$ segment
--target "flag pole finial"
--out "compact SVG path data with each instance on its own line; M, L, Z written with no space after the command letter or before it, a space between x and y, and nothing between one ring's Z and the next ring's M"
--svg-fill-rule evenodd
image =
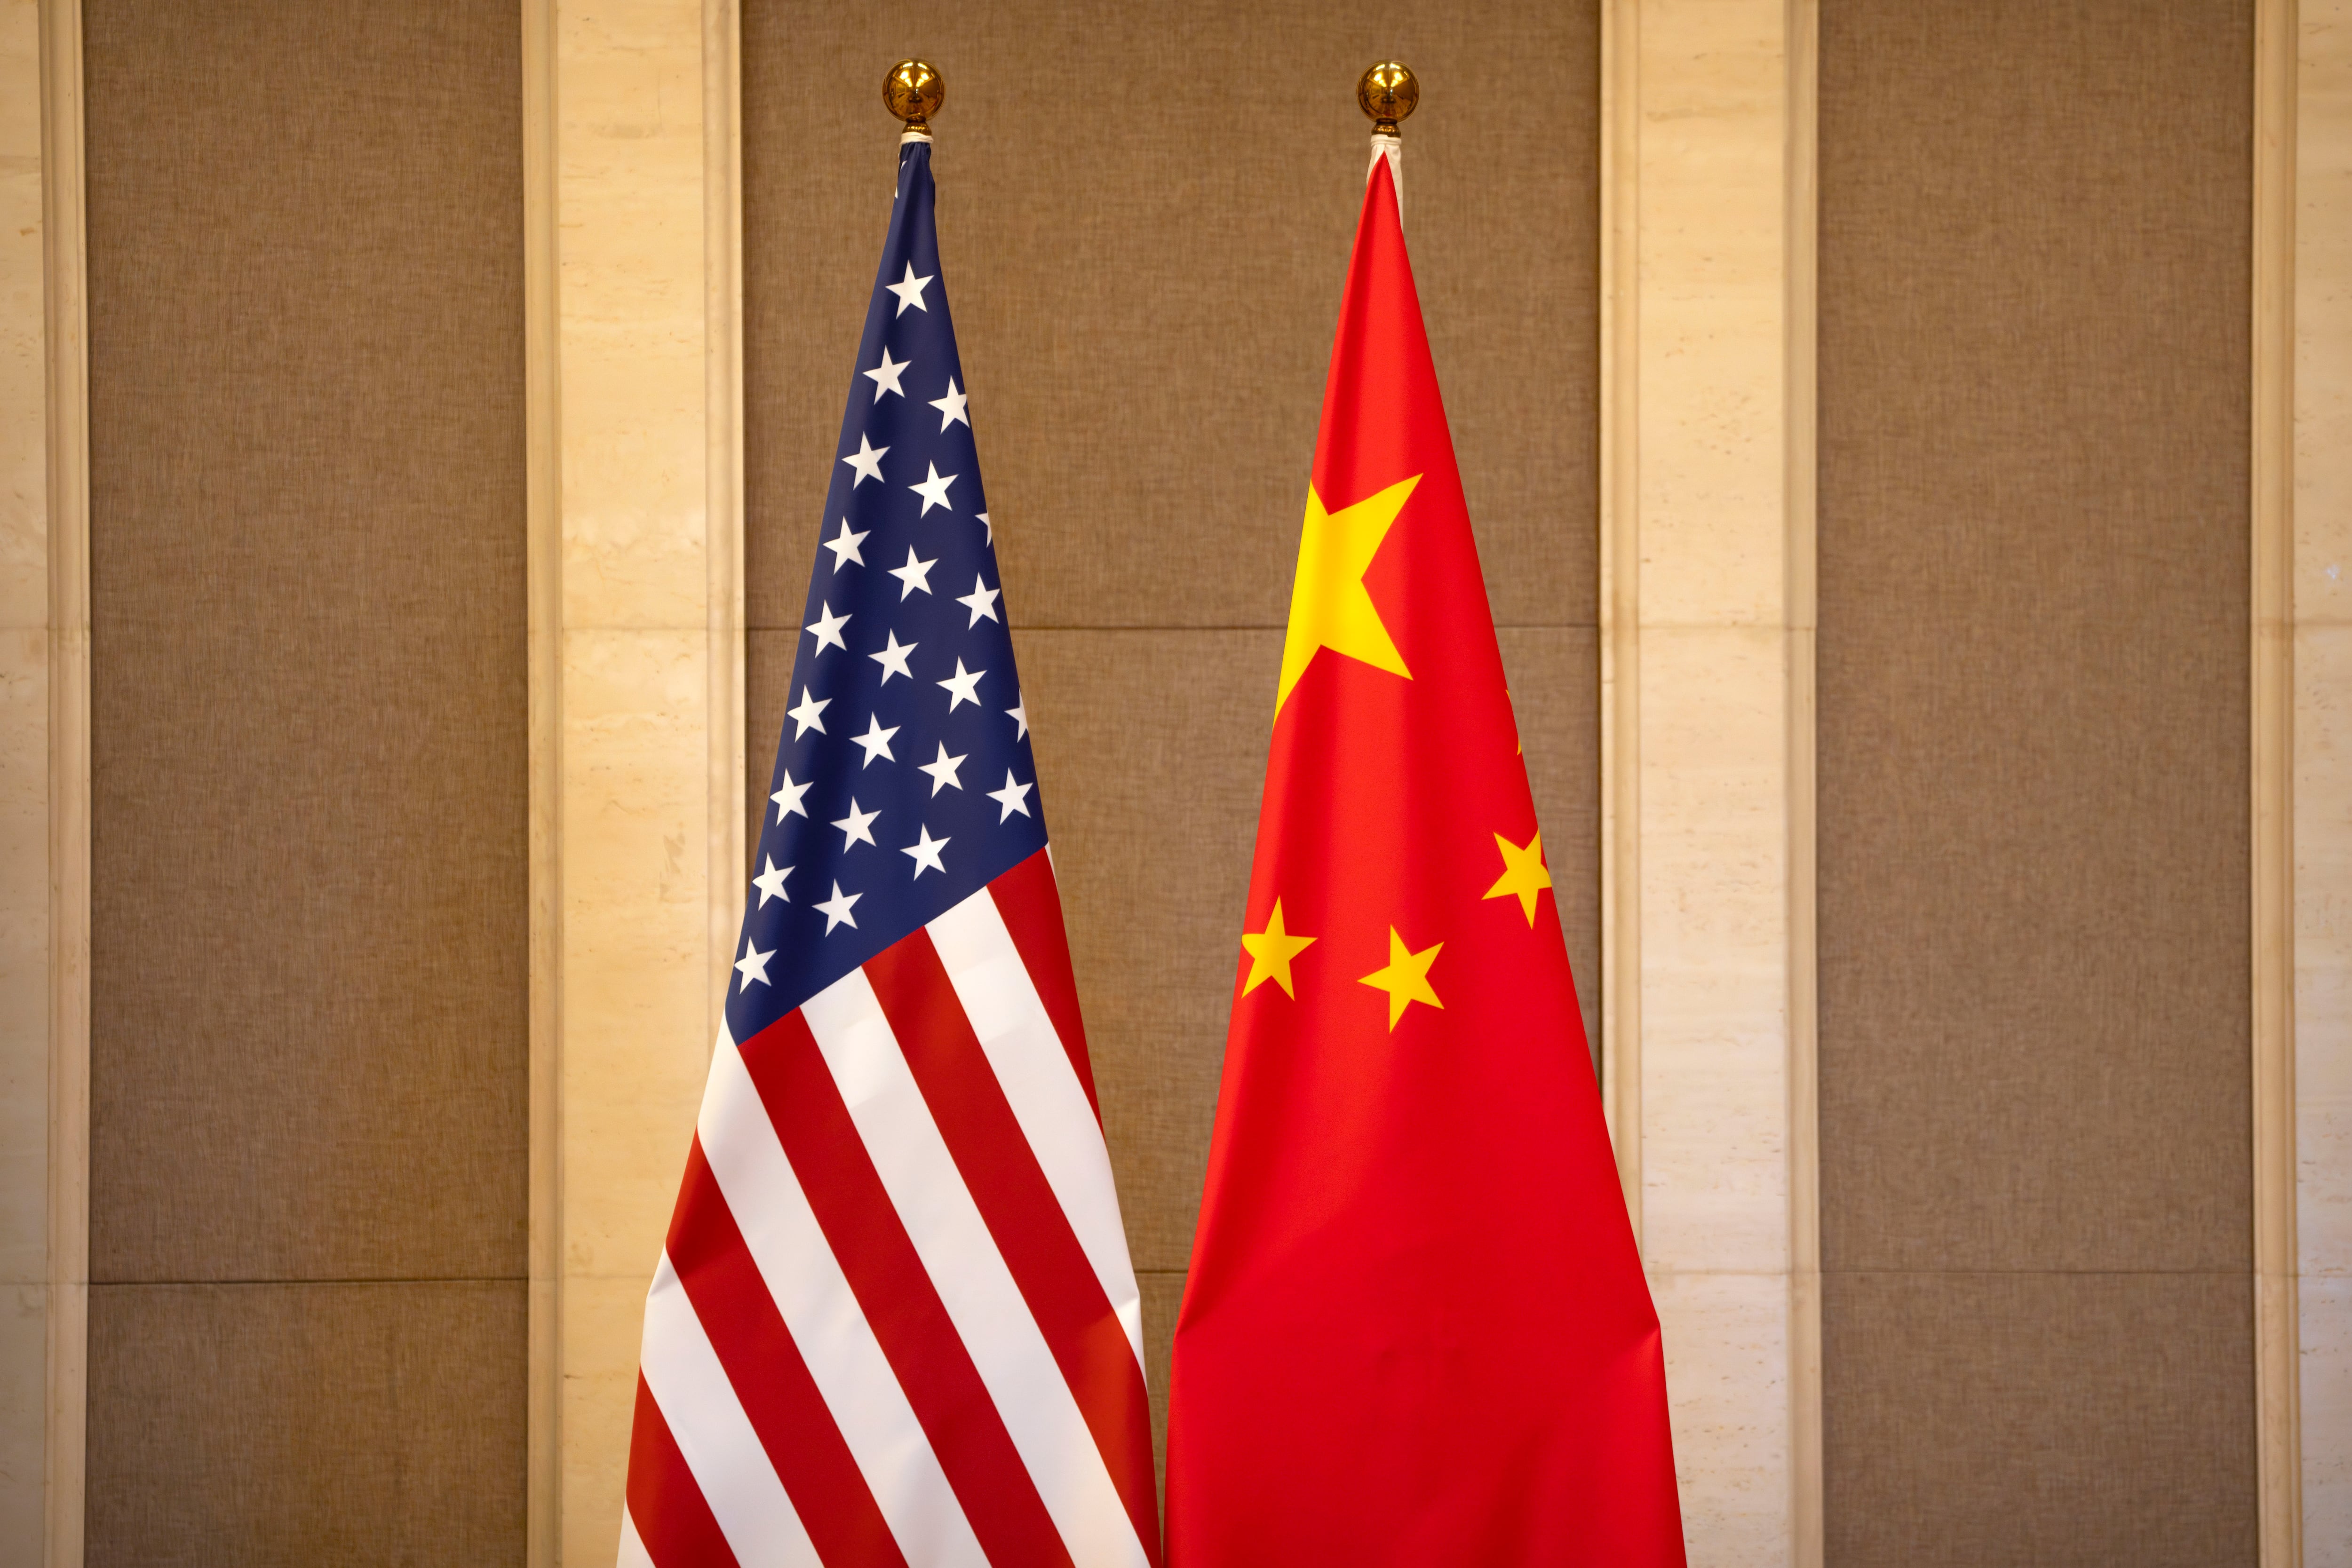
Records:
M903 123L905 135L929 137L929 117L938 111L944 99L944 80L930 64L919 59L905 59L893 66L884 78L883 99L889 111Z
M1419 86L1413 71L1399 61L1381 61L1369 68L1360 78L1356 93L1360 109L1373 120L1375 136L1400 137L1399 123L1413 112L1418 104Z

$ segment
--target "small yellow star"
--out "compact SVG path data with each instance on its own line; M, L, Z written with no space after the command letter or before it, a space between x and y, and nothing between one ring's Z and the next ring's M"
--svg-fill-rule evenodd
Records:
M1389 993L1389 1027L1391 1033L1409 1004L1417 1001L1443 1010L1443 1004L1427 979L1428 971L1444 944L1439 943L1417 953L1410 951L1392 925L1390 929L1390 963L1386 967L1362 977L1360 982Z
M1416 475L1332 513L1310 485L1278 686L1276 715L1318 651L1323 647L1409 680L1412 676L1361 580L1422 476Z
M1285 930L1281 902L1277 897L1265 930L1255 934L1244 933L1241 941L1253 962L1243 989L1244 997L1270 977L1275 980L1286 994L1296 998L1290 961L1318 938L1289 934Z
M1523 847L1515 844L1499 833L1493 835L1506 864L1504 873L1483 896L1487 899L1515 894L1519 898L1529 929L1533 927L1538 892L1554 885L1543 861L1539 831Z

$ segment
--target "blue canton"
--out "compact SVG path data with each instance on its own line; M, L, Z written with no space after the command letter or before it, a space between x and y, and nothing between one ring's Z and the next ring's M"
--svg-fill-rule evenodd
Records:
M849 393L762 830L726 1009L732 1038L743 1041L1045 846L1046 833L936 237L929 144L902 147L897 198Z

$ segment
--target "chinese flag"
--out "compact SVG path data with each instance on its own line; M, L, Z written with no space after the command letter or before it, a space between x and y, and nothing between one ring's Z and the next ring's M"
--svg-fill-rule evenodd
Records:
M1381 158L1366 191L1330 370L1307 504L1206 1189L1173 1348L1167 1485L1171 1568L1260 1564L1682 1564L1684 1554L1657 1325L1618 1186L1462 487L1408 260L1390 166Z

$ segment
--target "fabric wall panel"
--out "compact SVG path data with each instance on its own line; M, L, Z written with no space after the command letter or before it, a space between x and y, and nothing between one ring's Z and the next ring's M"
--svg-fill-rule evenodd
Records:
M2000 1565L2252 1563L2256 1523L2246 1469L2253 1439L2253 1390L2244 1347L2252 1332L2252 1297L2242 1276L2213 1272L1952 1271L1843 1272L1824 1300L1825 1395L1835 1415L1826 1434L1825 1497L1833 1563ZM2127 1491L2129 1508L2105 1500Z
M520 1563L524 1560L524 1475L516 1447L523 1418L526 1286L520 1281L346 1284L107 1285L92 1289L91 1343L92 1412L137 1412L137 1419L93 1420L89 1451L87 1562L166 1568L236 1563L243 1568L309 1568L326 1563Z
M2081 1543L2133 1540L2195 1498L2201 1526L2121 1554L2144 1563L2252 1560L2247 688L2252 8L2241 3L2074 5L1824 0L1821 23L1819 874L1821 1134L1828 1527L1832 1563L2114 1560ZM2160 1332L2175 1375L2140 1376ZM2024 1493L1988 1480L2031 1473Z
M527 1208L528 940L520 16L510 4L413 9L244 0L202 6L88 0L86 27L92 560L91 1561L388 1561L437 1514L488 1559L520 1554ZM225 1499L215 1469L233 1458L242 1470Z
M931 59L949 83L937 130L940 226L1003 560L1024 622L1041 625L1278 624L1284 615L1341 278L1360 201L1368 126L1352 100L1355 77L1376 57L1406 57L1423 78L1423 109L1407 131L1407 209L1421 289L1498 618L1517 624L1592 623L1597 543L1597 11L1590 5L1391 4L1337 14L1301 5L1129 7L1113 25L1095 7L998 1L950 16L915 6L752 6L744 21L748 616L752 625L794 625L891 186L893 126L878 102L882 71L909 53ZM1547 83L1543 111L1531 114L1521 82L1533 70Z
M913 54L942 70L948 99L935 124L942 245L1114 1165L1144 1301L1157 1399L1202 1177L1307 470L1368 148L1352 84L1372 60L1402 57L1422 76L1423 106L1406 129L1407 229L1516 698L1569 946L1591 1024L1598 1017L1598 5L1389 4L1341 11L1294 4L1101 8L998 0L950 14L908 5L747 7L743 26L748 816L761 817L843 404L889 203L896 130L878 102L882 72Z

